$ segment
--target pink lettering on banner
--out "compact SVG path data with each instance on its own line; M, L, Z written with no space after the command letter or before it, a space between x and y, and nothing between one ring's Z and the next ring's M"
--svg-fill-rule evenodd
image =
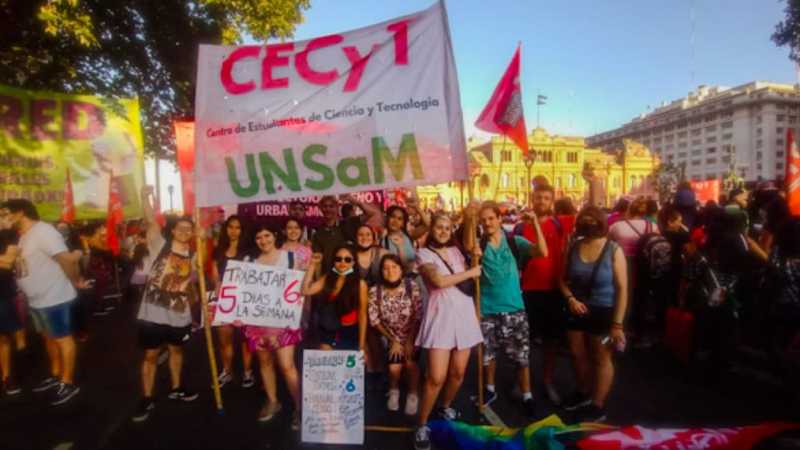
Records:
M324 69L311 67L309 57L312 52L342 44L345 39L343 35L335 34L310 40L305 47L294 55L294 68L298 75L308 83L325 86L334 82L341 76L336 68ZM226 92L233 95L241 95L249 93L256 89L256 80L235 80L233 74L236 64L245 59L259 57L261 46L244 46L234 49L221 63L219 79ZM266 53L261 63L261 90L290 88L290 77L274 78L273 71L275 67L291 66L291 53L295 50L294 43L266 45ZM354 46L350 45L339 48L349 64L348 74L343 88L344 92L356 91L370 57L380 47L380 43L374 43L370 50L363 54ZM409 20L403 20L387 26L386 30L391 33L394 47L394 64L398 66L407 65L409 60L408 33Z
M244 46L236 49L222 62L220 73L220 79L227 92L235 95L247 93L255 89L255 82L252 80L242 83L236 82L233 78L233 67L239 60L247 58L255 58L259 56L260 48L256 46Z
M262 63L262 77L261 88L262 90L278 88L285 88L289 86L289 78L273 78L272 69L277 66L289 66L289 57L280 55L281 52L288 52L294 49L293 43L285 43L281 44L271 45L267 46L267 54Z
M295 63L298 74L310 83L321 85L327 85L334 81L339 75L338 71L334 69L324 72L317 71L311 68L308 62L309 53L318 49L327 47L341 43L344 38L340 35L330 35L311 40L304 50L296 55Z

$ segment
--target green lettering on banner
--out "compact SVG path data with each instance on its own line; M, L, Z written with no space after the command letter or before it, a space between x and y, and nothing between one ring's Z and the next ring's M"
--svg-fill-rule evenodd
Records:
M341 160L337 166L337 175L341 183L346 186L351 187L362 185L368 185L370 182L366 157L360 157L358 158L345 158ZM351 177L348 173L348 168L355 167L358 171L358 175L355 177Z
M375 184L380 184L385 182L384 169L384 163L387 164L396 182L397 181L402 181L404 176L406 161L410 164L413 179L420 180L424 178L422 167L420 162L414 135L413 133L408 133L403 135L401 141L397 157L393 157L391 151L382 137L376 137L372 138L372 145L374 172L374 180Z
M284 160L286 164L286 170L283 170L267 152L263 152L259 153L259 157L262 174L265 182L265 189L270 195L276 192L274 184L273 171L286 187L292 191L300 191L301 189L296 166L295 165L294 156L291 148L287 148L283 150Z
M325 156L327 149L325 146L320 144L313 144L306 147L303 152L302 160L306 168L321 175L320 179L307 178L304 183L307 188L319 191L328 189L333 186L335 180L333 170L324 164L314 160L313 157L318 154Z
M239 183L235 163L231 157L225 157L225 161L227 168L228 178L232 189L237 196L242 197L251 197L257 193L259 189L259 181L253 154L247 154L245 157L245 162L248 178L251 180L249 186L244 187Z

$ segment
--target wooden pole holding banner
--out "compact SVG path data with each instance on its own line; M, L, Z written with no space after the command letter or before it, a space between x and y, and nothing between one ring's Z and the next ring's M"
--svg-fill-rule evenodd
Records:
M483 341L478 346L477 350L478 372L478 410L482 415L484 411L483 372ZM480 277L474 278L475 286L474 305L477 318L480 326L481 317L480 294ZM471 181L468 185L468 191L469 203L474 202L474 189ZM475 219L475 228L473 245L479 245L480 240L477 235L478 225L478 216ZM476 267L479 263L478 258L473 258L472 267Z
M198 279L199 283L202 315L204 318L203 325L206 341L211 373L212 383L216 408L219 413L223 413L223 406L218 377L218 370L214 353L210 319L210 315L208 312L208 301L205 280L204 262L203 258L206 247L205 244L205 236L200 232L196 232L197 257L198 273ZM199 209L197 206L194 211L194 220L196 229L200 230L200 216Z

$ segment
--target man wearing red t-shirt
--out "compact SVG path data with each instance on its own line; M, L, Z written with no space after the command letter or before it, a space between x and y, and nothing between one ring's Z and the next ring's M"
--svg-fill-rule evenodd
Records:
M574 225L574 216L554 216L552 209L554 198L554 189L548 185L536 185L533 197L533 206L548 248L548 256L531 258L523 272L521 281L526 310L531 331L541 334L543 341L543 381L547 395L554 404L560 404L560 398L553 385L553 377L558 343L565 330L566 318L566 305L558 287L565 245ZM533 244L537 241L534 228L529 224L523 224L521 234Z

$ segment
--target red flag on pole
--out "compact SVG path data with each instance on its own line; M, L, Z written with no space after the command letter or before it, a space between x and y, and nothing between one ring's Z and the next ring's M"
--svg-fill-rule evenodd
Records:
M786 196L791 215L796 216L800 216L800 152L793 136L793 131L790 127L787 131L787 159L785 181Z
M118 182L112 173L110 177L108 208L108 214L106 222L106 226L108 238L108 245L114 255L120 254L120 245L119 238L117 234L117 226L123 222L124 216L123 206L121 200Z
M519 45L506 71L500 80L486 106L475 123L476 127L487 132L505 135L510 139L527 155L528 149L527 133L523 111L520 78L520 47Z
M65 185L63 202L60 220L63 222L71 224L75 222L75 211L73 190L69 168L66 168L66 183Z

